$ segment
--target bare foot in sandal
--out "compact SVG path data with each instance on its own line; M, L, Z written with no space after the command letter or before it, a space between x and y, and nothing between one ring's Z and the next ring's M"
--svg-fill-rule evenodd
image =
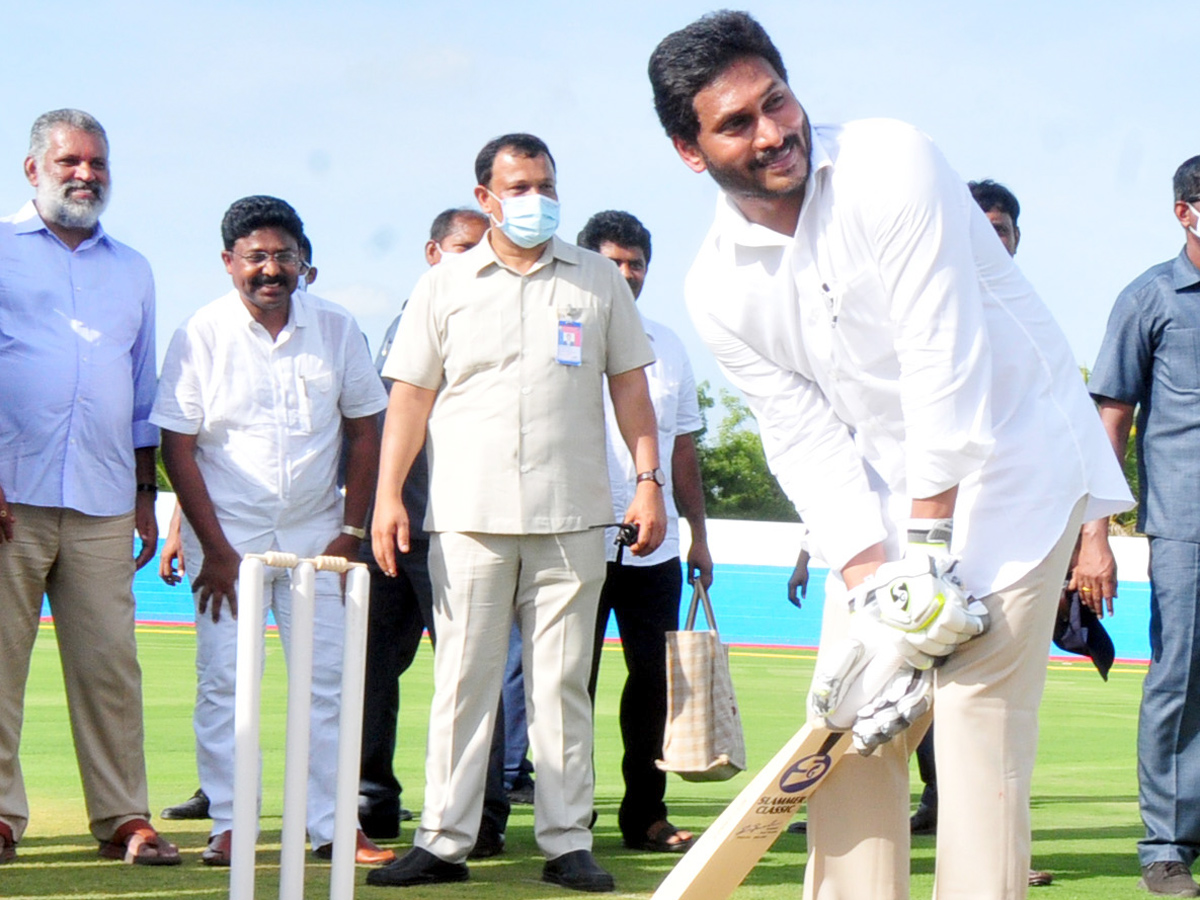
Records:
M666 820L659 820L651 825L642 839L633 841L626 839L624 844L631 849L665 853L682 853L689 849L694 842L695 838L693 834L687 831L679 829Z
M108 841L101 841L98 853L101 858L123 861L127 864L157 866L169 866L178 865L182 862L178 847L159 835L147 820L138 818L128 821L122 824Z

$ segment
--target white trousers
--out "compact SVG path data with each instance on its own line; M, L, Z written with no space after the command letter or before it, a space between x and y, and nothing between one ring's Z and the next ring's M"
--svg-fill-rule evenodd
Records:
M1029 802L1038 731L1037 712L1044 686L1048 652L1062 583L1081 523L1084 500L1076 504L1063 535L1042 562L1012 586L982 598L990 613L989 631L958 649L936 672L934 708L939 807L934 897L938 900L1021 900L1027 896L1031 838ZM805 871L804 900L905 900L909 895L909 802L908 757L929 725L926 720L864 759L851 750L808 803L809 860ZM826 603L821 646L829 646L846 632L849 616L844 602Z
M522 634L528 730L539 781L535 799L535 838L548 859L593 846L589 825L593 807L592 718L588 687L597 605L606 570L602 530L552 535L505 535L442 533L432 535L429 560L437 641L434 666L435 682L426 758L426 788L420 827L413 843L447 861L463 862L478 835L491 738L514 615Z
M232 828L235 687L237 622L223 604L219 622L213 623L210 611L196 616L197 643L196 656L197 689L194 720L198 772L201 786L209 798L213 835ZM338 727L342 665L344 612L339 576L335 573L317 572L315 579L315 609L307 816L308 835L314 848L333 841ZM259 623L260 632L265 631L265 611L273 610L286 656L290 642L292 620L290 570L268 568L264 570L264 621ZM199 573L202 560L188 556L189 570Z

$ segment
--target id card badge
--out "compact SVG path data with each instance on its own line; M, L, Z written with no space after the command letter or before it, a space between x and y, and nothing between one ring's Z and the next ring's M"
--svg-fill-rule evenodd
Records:
M558 324L556 355L556 362L563 365L580 366L582 362L582 324L576 321L560 320Z

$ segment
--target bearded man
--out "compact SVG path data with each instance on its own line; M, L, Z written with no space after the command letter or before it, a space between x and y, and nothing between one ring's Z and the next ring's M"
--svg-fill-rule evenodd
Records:
M24 171L37 196L14 215L0 222L0 463L0 863L13 859L30 815L18 756L25 688L44 595L48 595L62 661L67 701L90 827L103 857L150 865L178 865L180 853L150 827L144 754L141 681L134 636L133 572L151 559L157 550L155 453L159 432L147 419L155 394L155 298L151 269L142 255L111 238L98 223L110 190L107 135L98 121L80 110L49 111L34 122ZM135 561L131 544L135 527L143 543Z

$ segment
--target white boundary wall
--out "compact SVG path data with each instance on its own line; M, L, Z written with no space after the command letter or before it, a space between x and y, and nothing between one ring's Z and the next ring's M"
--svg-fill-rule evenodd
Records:
M712 519L707 522L709 547L716 564L774 566L789 569L794 566L799 550L804 527L794 523L786 523ZM1122 581L1148 582L1148 546L1145 537L1113 537L1112 544L1117 557L1119 577ZM165 537L175 503L175 494L163 492L158 495L156 509L161 537ZM686 520L680 518L681 555L685 556L690 542L690 532Z

